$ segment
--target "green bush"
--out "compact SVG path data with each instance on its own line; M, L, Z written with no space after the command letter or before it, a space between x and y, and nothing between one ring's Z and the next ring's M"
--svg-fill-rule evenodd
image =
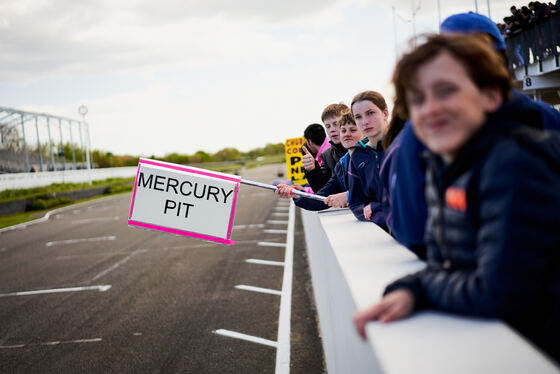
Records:
M43 199L44 198L38 198L34 200L33 200L31 205L30 210L42 210L57 206L66 204L72 202L69 198L65 196L60 196L62 197L47 198Z
M112 194L116 193L127 192L132 191L133 187L133 185L110 185L105 192L105 194Z

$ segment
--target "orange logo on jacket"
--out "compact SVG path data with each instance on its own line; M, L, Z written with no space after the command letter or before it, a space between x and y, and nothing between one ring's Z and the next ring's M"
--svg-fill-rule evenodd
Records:
M446 204L449 208L460 211L465 212L467 207L466 194L465 190L459 188L453 187L449 187L446 191L445 198Z

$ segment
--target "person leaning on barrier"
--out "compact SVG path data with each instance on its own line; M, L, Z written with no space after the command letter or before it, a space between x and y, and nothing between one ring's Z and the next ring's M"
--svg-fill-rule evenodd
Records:
M343 113L348 112L350 109L344 103L340 103L336 104L329 104L323 111L321 117L329 138L330 147L321 153L322 164L321 165L321 171L327 182L330 178L334 169L341 158L347 153L347 149L342 145L340 137L340 130L338 126L338 123Z
M380 166L384 156L384 152L382 142L388 123L389 112L384 98L380 93L372 91L365 91L358 94L353 98L351 106L352 113L360 130L366 138L349 148L351 159L348 173L349 177L349 205L357 219L374 223L386 230L386 221L385 212L382 205L382 188L379 174Z
M395 183L407 183L407 181L398 181L396 175L393 171L393 160L395 155L403 145L403 135L402 131L405 127L407 120L405 115L399 112L401 105L395 103L388 128L383 140L383 148L386 150L379 172L382 190L382 198L381 202L385 214L386 224L390 234L394 235L392 231L392 216L394 208L391 204L395 203L391 198L391 192L395 187ZM410 245L407 247L421 259L425 259L425 244L421 244ZM402 207L402 201L397 202Z
M365 339L365 322L375 319L385 323L401 319L420 309L433 309L477 317L500 318L519 331L556 360L560 360L560 232L560 133L543 130L538 109L521 99L512 95L510 75L489 43L479 36L467 35L434 35L413 51L404 55L397 65L393 77L397 99L413 123L415 133L429 150L426 190L429 215L426 228L427 266L424 270L404 277L387 286L382 301L355 315L354 321L359 334Z
M348 173L349 155L348 152L344 154L335 167L330 179L316 194L322 196L327 196L325 202L292 195L291 190L298 187L280 184L277 187L276 193L283 198L293 198L296 206L307 210L316 211L323 210L332 207L344 207L348 206ZM348 111L340 116L337 126L340 132L340 137L341 143L346 149L355 144L363 137L354 120L352 114Z
M412 129L412 124L408 122L400 135L401 146L395 151L390 169L390 191L391 215L388 222L390 231L397 241L414 251L422 250L424 243L424 231L426 224L427 211L424 192L426 163L421 154L425 151L425 146L415 135ZM495 50L501 57L499 62L507 68L507 58L505 54L505 42L496 25L487 17L473 12L451 15L441 23L441 34L473 34L481 37L490 36ZM535 101L514 90L512 92L515 98L522 101L524 105L533 107L540 113L541 123L544 128L554 130L560 130L560 113L548 104L539 101Z

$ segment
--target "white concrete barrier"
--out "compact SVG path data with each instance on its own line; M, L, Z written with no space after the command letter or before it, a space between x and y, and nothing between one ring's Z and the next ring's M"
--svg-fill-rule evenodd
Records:
M497 320L486 320L462 317L430 311L424 311L404 320L384 325L377 322L372 322L367 325L368 342L361 341L352 325L352 317L355 312L371 305L379 300L386 285L404 275L421 269L426 265L376 225L372 223L356 221L349 210L330 210L317 213L301 210L304 225L313 284L327 369L330 374L343 373L560 373L559 368L507 325Z
M115 178L132 177L136 175L137 167L121 167L109 168L93 169L89 171L87 169L59 171L28 173L16 173L0 174L0 191L8 189L17 189L30 188L48 185L55 183L79 183L88 182L91 174L91 180L102 180L110 178Z

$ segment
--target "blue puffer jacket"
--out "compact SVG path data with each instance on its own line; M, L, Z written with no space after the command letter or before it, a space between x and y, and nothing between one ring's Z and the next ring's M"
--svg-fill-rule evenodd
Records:
M382 186L379 174L380 167L384 154L381 142L378 142L376 150L367 145L367 138L360 141L349 149L353 149L348 172L349 190L349 206L357 219L364 221L363 209L366 204L371 205L372 215L370 221L387 230L385 213L382 203Z
M389 190L390 217L388 222L391 233L397 241L416 252L423 247L424 239L424 231L427 215L427 211L424 192L426 163L425 159L420 156L427 149L416 137L409 121L399 135L400 141L399 149L393 153L389 173L387 180L389 184L384 186ZM560 130L560 113L549 105L538 101L534 101L525 95L514 91L514 97L515 101L528 108L530 107L540 112L542 119L542 125L544 129Z
M349 161L349 155L347 152L339 161L336 165L330 178L326 184L315 194L322 196L327 196L348 190L347 173ZM318 211L330 208L324 202L303 197L301 197L294 201L295 205L304 209L312 211Z
M424 229L427 216L427 210L424 193L426 162L420 155L427 149L416 137L413 131L411 122L407 122L404 128L394 142L397 148L391 154L390 164L384 168L384 172L388 174L385 179L387 181L384 187L388 192L390 210L388 222L391 234L402 244L415 252L424 251Z
M424 198L419 201L414 201L415 193L403 194L407 199L395 200L391 200L391 192L398 188L405 190L410 187L405 181L399 181L393 167L394 159L403 143L403 138L406 138L403 145L409 147L422 144L418 142L410 142L409 136L410 124L408 121L405 126L386 151L380 170L380 176L383 188L382 191L382 205L385 212L387 226L390 234L399 238L398 241L412 251L421 259L425 259L426 253L423 237L424 229L422 225L426 221L427 210ZM394 219L401 219L405 217L410 221L416 220L416 225L403 233L400 229L402 224L394 224ZM424 185L417 186L413 182L412 187L421 188L423 194ZM426 160L418 158L419 162L425 163ZM416 170L425 170L425 167L423 167ZM403 131L407 126L408 131ZM419 177L424 180L424 175ZM399 182L402 184L397 186Z
M463 148L451 164L445 166L440 158L431 155L427 176L426 192L429 214L426 230L426 242L428 253L428 266L424 270L400 279L387 287L386 293L401 288L409 289L415 296L415 309L431 308L465 315L503 319L560 361L560 255L560 135L540 129L540 112L520 100L513 100L488 117L488 121ZM525 145L532 141L533 147Z

